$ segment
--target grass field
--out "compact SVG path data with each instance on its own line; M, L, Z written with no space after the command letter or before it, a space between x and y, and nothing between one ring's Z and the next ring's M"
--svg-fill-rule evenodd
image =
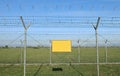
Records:
M27 63L29 64L36 63L39 65L27 65L27 76L96 76L97 74L96 69L96 65L94 64L82 64L74 65L69 63L79 63L78 62L78 48L72 48L72 52L70 53L52 53L52 63L68 63L70 64L68 65L64 64L56 65L44 65L45 63L49 63L50 61L50 49L48 48L27 48ZM4 48L0 48L0 64L3 64L1 65L0 66L0 76L23 76L23 64L21 64L21 49L23 50L23 48ZM100 76L120 76L120 64L100 64ZM80 48L80 63L95 63L96 61L96 52L95 48ZM108 58L108 63L119 62L120 62L120 48L113 47L109 47L108 50L108 55L107 60ZM105 63L105 48L99 48L100 63ZM61 68L64 70L62 71L52 71L52 68ZM15 65L16 63L21 65ZM4 65L6 64L11 64L9 65ZM42 64L39 64L40 63Z

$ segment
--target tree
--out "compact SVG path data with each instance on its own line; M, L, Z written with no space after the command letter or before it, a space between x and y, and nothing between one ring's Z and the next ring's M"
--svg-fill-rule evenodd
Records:
M5 45L5 48L8 48L8 45Z

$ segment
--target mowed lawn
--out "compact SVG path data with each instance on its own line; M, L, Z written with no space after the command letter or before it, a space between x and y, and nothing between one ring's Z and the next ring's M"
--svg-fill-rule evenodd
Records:
M29 76L96 76L97 74L96 69L96 65L94 64L90 65L86 64L81 65L74 65L70 63L78 63L80 58L80 63L95 63L96 61L96 49L94 48L80 48L80 56L78 53L78 48L72 48L72 52L70 53L52 53L51 56L51 62L54 63L68 63L69 65L64 64L58 65L43 65L46 63L50 63L50 48L27 48L27 64L37 63L39 65L27 65L27 71L26 75ZM23 55L23 48L0 48L0 64L3 64L1 65L0 66L0 76L23 76L23 64L22 65L21 62L21 58L22 58L22 64L23 63ZM114 64L107 64L105 65L101 64L100 67L100 76L120 76L120 65L118 64L112 65ZM120 62L120 48L116 47L108 47L108 56L107 58L108 62L112 63L113 62ZM99 51L100 63L104 63L106 61L105 56L105 48L99 48ZM62 71L52 71L53 68L62 68ZM16 63L21 65L15 65L13 64L17 64ZM9 65L3 65L5 64L11 64ZM21 55L21 49L22 51L22 55ZM39 64L40 63L42 64Z

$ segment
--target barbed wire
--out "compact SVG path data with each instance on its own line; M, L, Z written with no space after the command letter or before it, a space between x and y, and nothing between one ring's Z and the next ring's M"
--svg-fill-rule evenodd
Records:
M37 24L76 24L87 25L87 24L89 25L96 24L97 18L98 17L92 16L94 17L89 17L85 16L87 17L83 16L84 17L80 16L25 16L23 17L25 22L26 23L27 23L31 22L33 26L34 24L34 26L36 25L38 26ZM20 20L19 16L0 16L0 22L1 20L0 25L3 26L7 25L6 26L8 25L9 26L18 26L19 23L21 25L22 24ZM102 24L109 26L107 25L112 25L117 26L115 25L119 26L120 24L120 17L101 17L101 19L100 24L104 25ZM74 27L77 26L77 27L81 25L74 25ZM67 27L69 27L68 25ZM39 25L40 26L42 25Z
M31 26L31 28L34 28L36 26L37 28L46 27L64 27L71 28L69 27L89 28L93 28L92 25L96 25L97 19L99 17L91 16L23 16L24 21L26 25L30 22L32 23ZM22 23L19 16L0 16L0 29L1 27L0 33L1 35L9 32L9 34L13 34L17 32L17 33L22 34L23 34L24 29L23 28ZM93 39L94 34L94 30L80 30L81 31L72 30L73 33L69 32L71 31L66 31L66 33L63 33L58 30L58 32L57 32L53 30L52 31L48 30L47 31L49 32L47 32L40 30L35 30L29 29L28 33L28 37L32 38L34 41L38 43L38 38L36 39L32 37L37 36L42 36L40 35L49 36L61 36L63 37L67 35L68 37L69 38L74 36L78 36L79 34L85 37L86 36L92 36ZM101 17L100 23L100 27L104 27L106 26L107 28L112 27L112 30L101 30L98 32L102 31L105 32L109 32L107 33L102 33L103 36L108 35L106 36L111 35L119 38L120 34L118 30L120 29L120 17ZM86 39L87 40L82 40L83 43L81 44L84 44L84 42L94 42L94 39L90 40ZM113 41L108 39L109 41L114 42L119 42L118 38L116 41L114 39ZM87 31L87 33L83 33L83 34L80 32L85 32ZM113 27L118 29L113 30ZM13 39L12 39L13 41L12 42L17 41ZM21 37L17 37L18 40ZM42 33L37 33L37 32L41 32ZM78 38L80 37L77 37L74 39ZM101 42L105 42L103 41L101 40ZM110 33L113 32L115 33ZM20 26L20 30L19 28ZM9 43L11 44L11 42Z

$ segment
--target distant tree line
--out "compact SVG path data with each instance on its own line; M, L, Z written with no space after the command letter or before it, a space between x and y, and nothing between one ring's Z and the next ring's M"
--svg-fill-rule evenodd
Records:
M9 48L9 46L7 45L3 46L0 47L2 48Z

